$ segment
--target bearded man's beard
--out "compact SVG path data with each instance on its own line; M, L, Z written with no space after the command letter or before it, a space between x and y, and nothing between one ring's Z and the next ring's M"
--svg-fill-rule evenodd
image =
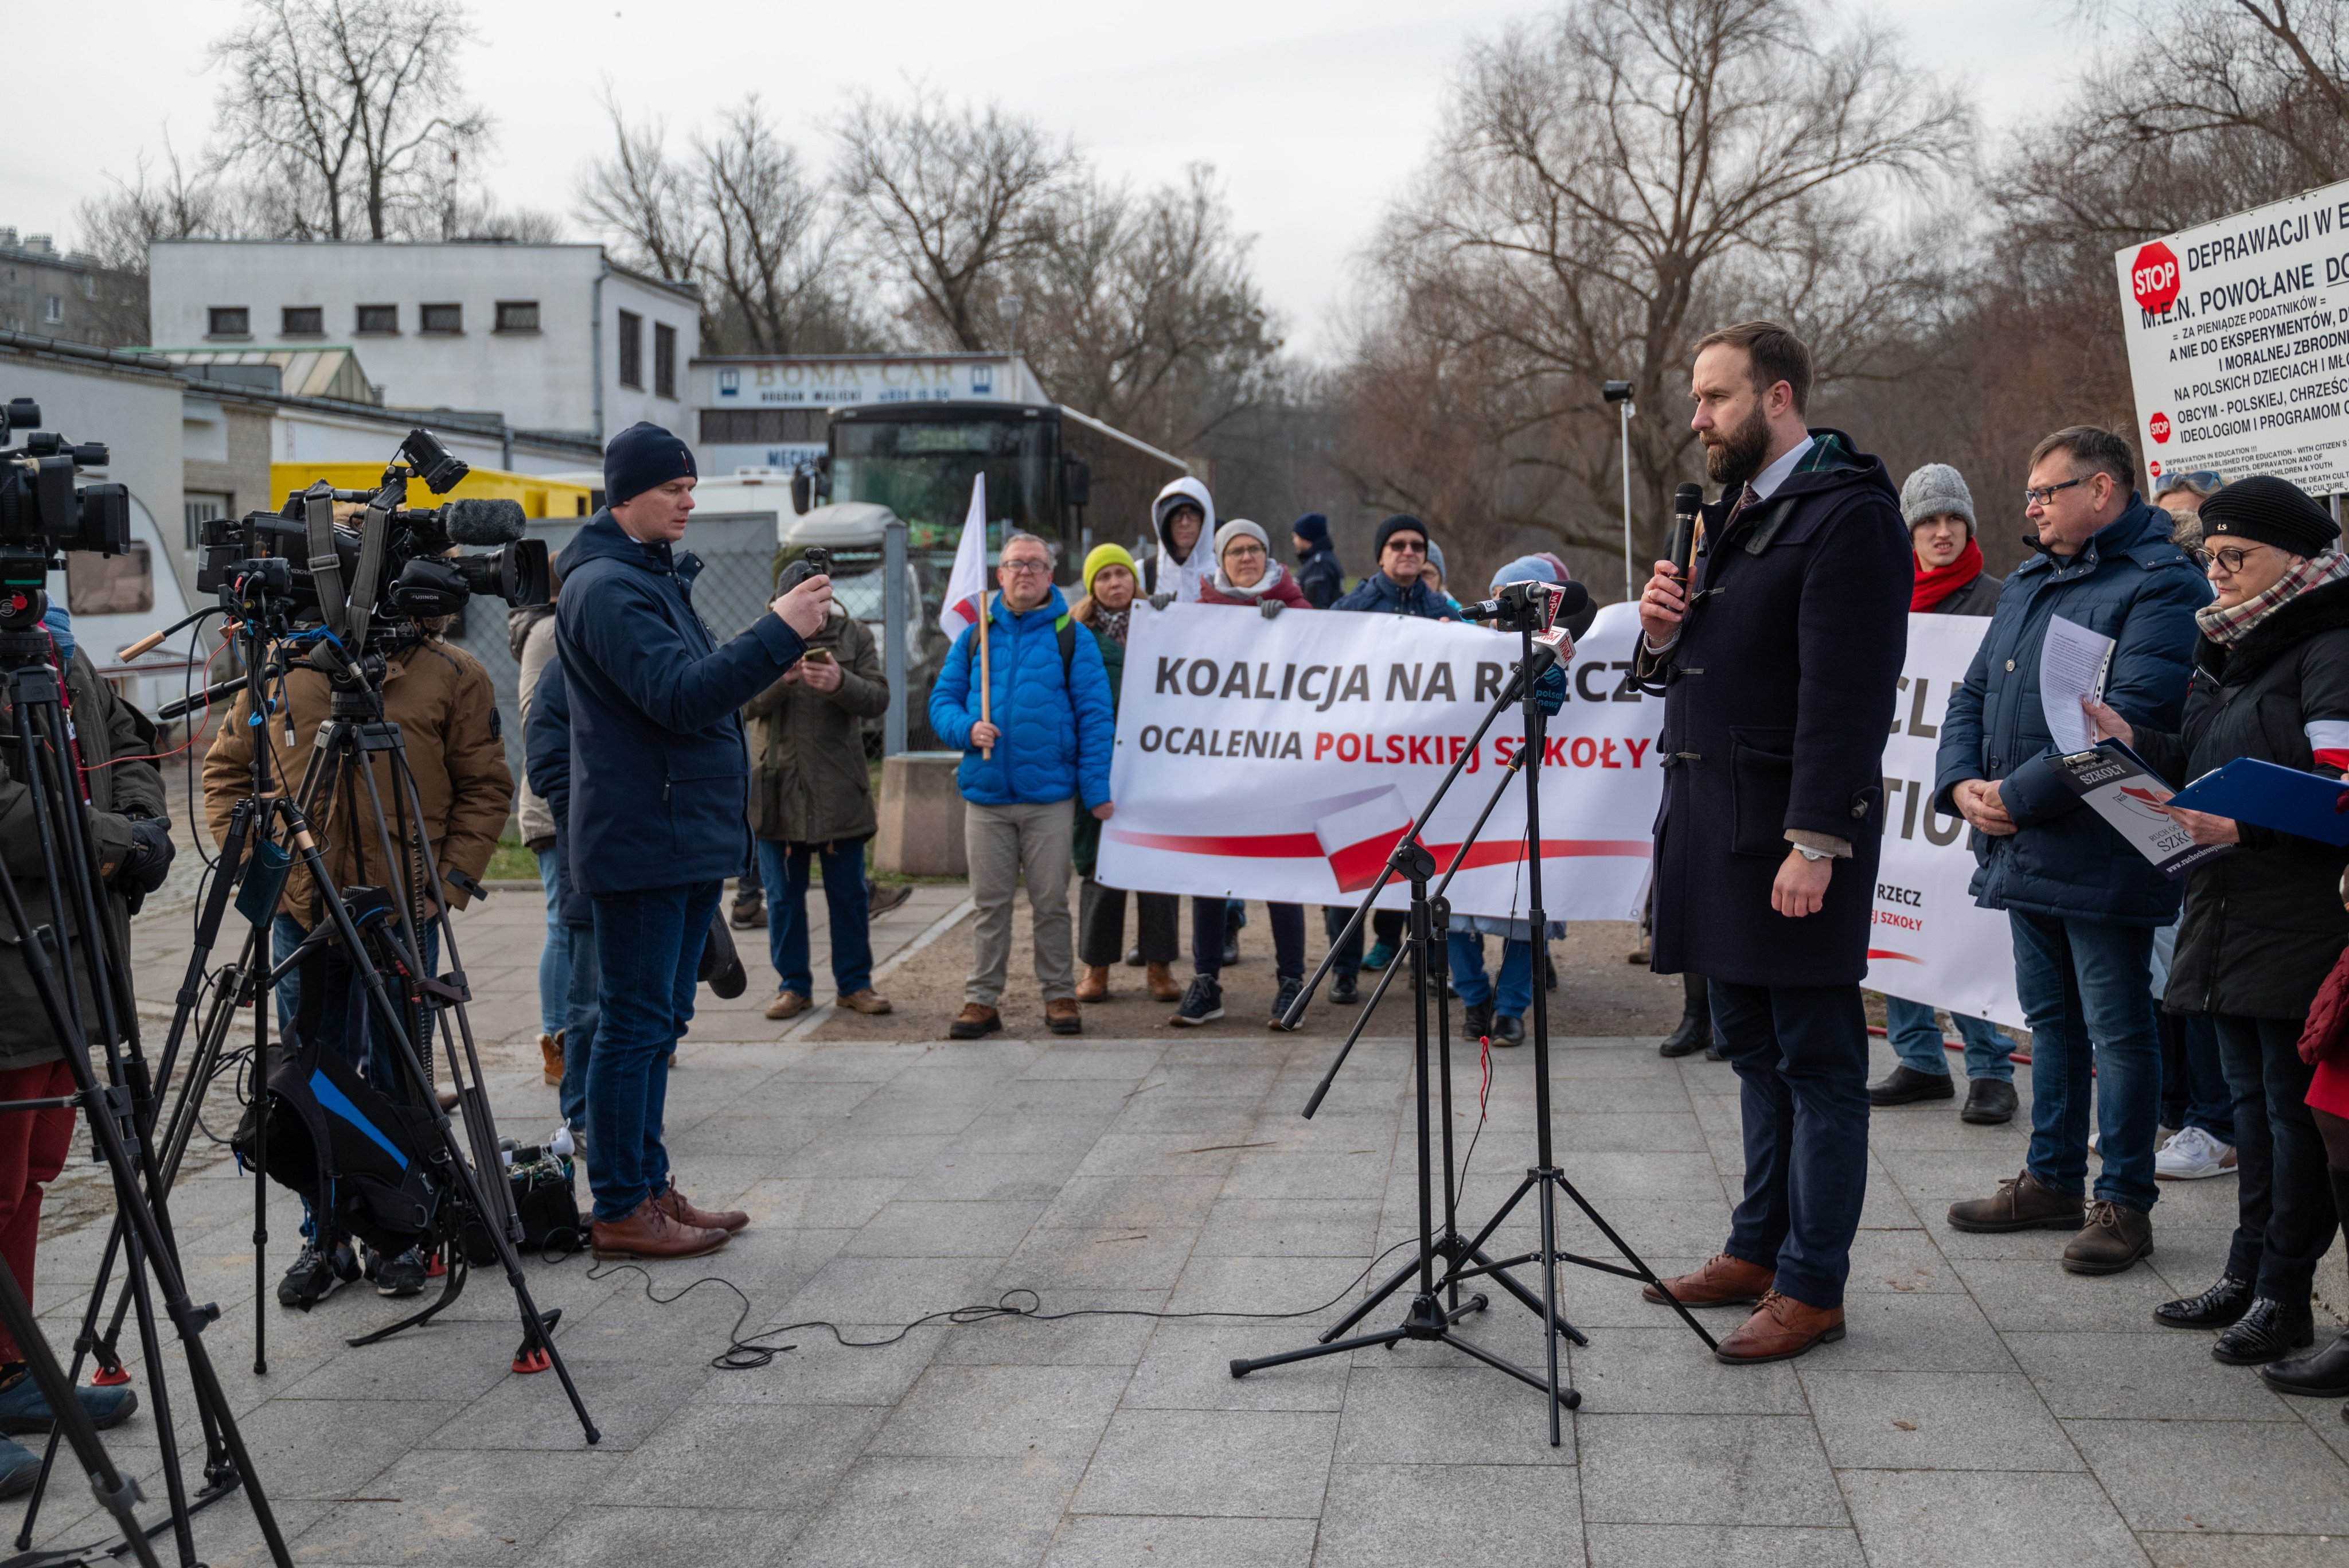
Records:
M1717 444L1707 448L1705 457L1708 477L1726 489L1741 488L1761 472L1769 444L1770 430L1758 400L1747 419Z

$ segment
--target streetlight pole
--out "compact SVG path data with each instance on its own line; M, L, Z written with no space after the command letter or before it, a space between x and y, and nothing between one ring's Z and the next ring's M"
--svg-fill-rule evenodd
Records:
M1631 381L1609 379L1602 383L1604 400L1619 406L1620 451L1623 482L1623 504L1625 602L1630 602L1635 596L1632 526L1631 482L1629 452L1629 420L1635 410Z

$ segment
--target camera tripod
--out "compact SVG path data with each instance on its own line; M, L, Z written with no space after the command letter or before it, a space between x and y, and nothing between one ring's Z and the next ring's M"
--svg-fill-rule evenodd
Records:
M52 908L47 923L35 924L5 861L0 861L0 897L47 1023L76 1085L72 1096L0 1104L0 1111L29 1112L73 1106L86 1111L92 1137L112 1179L118 1210L103 1268L84 1318L84 1339L118 1252L126 1260L125 1302L136 1308L170 1512L164 1522L141 1527L132 1511L139 1493L107 1460L72 1388L86 1346L78 1345L73 1376L58 1368L11 1276L0 1297L0 1309L57 1417L17 1545L27 1549L60 1438L68 1441L125 1534L122 1545L22 1555L9 1561L17 1565L95 1563L129 1550L143 1563L155 1562L150 1537L170 1528L181 1565L196 1563L191 1520L195 1511L239 1488L246 1492L274 1562L285 1568L291 1561L201 1334L219 1311L189 1300L168 1215L167 1189L152 1143L153 1103L136 1036L127 955L113 927L63 702L63 678L46 664L47 639L37 631L0 623L0 678L5 679L13 711L13 741ZM182 1348L204 1438L206 1489L191 1498L183 1473L155 1308L158 1294ZM107 1081L101 1085L91 1064L86 1016L94 1021L107 1056Z
M1432 948L1449 923L1450 906L1443 895L1511 784L1522 780L1526 804L1528 922L1537 943L1547 925L1542 900L1539 788L1546 718L1535 689L1557 655L1520 621L1521 659L1512 677L1437 788L1391 852L1386 866L1286 1017L1292 1029L1342 949L1359 931L1389 881L1401 876L1411 888L1406 938L1413 995L1419 1245L1417 1253L1309 1347L1229 1363L1235 1379L1264 1368L1409 1340L1440 1342L1546 1393L1551 1446L1562 1444L1562 1412L1578 1407L1581 1395L1561 1377L1558 1342L1589 1343L1557 1310L1557 1266L1568 1263L1654 1285L1709 1348L1714 1340L1558 1168L1554 1156L1547 988L1536 973L1531 1025L1536 1093L1537 1160L1510 1196L1472 1237L1459 1230L1448 1015L1439 997L1431 1052ZM1495 722L1514 702L1520 707L1525 735L1441 880L1430 890L1437 860L1420 840L1421 832ZM1546 1376L1537 1375L1451 1332L1461 1319L1490 1304L1482 1293L1461 1299L1463 1282L1488 1278L1535 1314L1545 1328ZM1557 1199L1561 1194L1581 1210L1629 1266L1562 1251L1557 1243ZM1403 964L1395 961L1384 972L1302 1113L1314 1116ZM1538 1201L1539 1248L1533 1251L1497 1259L1485 1250L1494 1235L1529 1194ZM1394 1328L1348 1338L1349 1332L1395 1292L1416 1281L1402 1323ZM1440 1089L1444 1215L1440 1229L1434 1212L1436 1140L1430 1127ZM1537 1264L1543 1276L1538 1296L1510 1272ZM1430 1084L1433 1064L1441 1085Z
M470 999L440 871L398 723L388 720L373 672L379 654L352 659L331 636L316 639L332 691L329 721L320 727L304 777L291 799L271 788L267 737L255 736L250 793L234 806L212 886L202 911L169 1037L175 1054L201 998L204 971L240 873L248 873L239 909L254 923L241 960L213 978L214 1000L181 1103L191 1117L202 1096L192 1088L218 1068L234 1002L255 1008L254 1062L266 1064L270 1004L278 981L329 939L338 939L353 976L364 990L371 1049L388 1045L391 1073L409 1103L431 1114L439 1175L493 1252L514 1295L524 1333L512 1364L516 1372L554 1371L590 1444L601 1439L551 1334L561 1312L541 1313L531 1297L516 1248L522 1232L503 1169L466 1005ZM264 954L286 860L272 836L279 826L316 890L322 919L299 948L274 964ZM363 868L370 858L360 835L369 831L386 876L383 889L337 889L310 826L320 801L336 801ZM263 645L258 615L247 618L248 712L268 716L267 677L283 671L292 639L281 635ZM421 1312L348 1343L363 1346L429 1322L458 1299L469 1271L464 1249L451 1235L442 1293ZM466 1133L462 1143L442 1104L429 1062L436 1019ZM266 1182L259 1181L255 1198L256 1298L266 1297ZM255 1116L255 1166L265 1175L267 1116ZM432 934L449 967L437 973L419 930ZM392 796L389 812L375 768L384 764ZM256 1339L256 1371L266 1370L262 1340ZM386 972L402 981L395 998Z

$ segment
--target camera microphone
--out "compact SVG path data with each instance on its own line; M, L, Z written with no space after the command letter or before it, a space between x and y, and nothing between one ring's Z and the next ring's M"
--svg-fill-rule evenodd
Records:
M1667 553L1677 576L1684 583L1689 579L1692 567L1697 520L1702 502L1702 489L1696 483L1683 483L1677 489L1673 502L1674 522Z
M526 535L526 517L521 504L510 499L464 498L446 504L446 529L452 544L472 545L495 545L519 541Z

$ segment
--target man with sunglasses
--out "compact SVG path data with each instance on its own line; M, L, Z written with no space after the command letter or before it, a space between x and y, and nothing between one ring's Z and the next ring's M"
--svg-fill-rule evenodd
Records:
M2054 767L2060 753L2041 703L2039 659L2054 616L2114 639L2102 696L2128 723L2170 732L2178 730L2197 631L2195 613L2209 601L2210 590L2170 536L2173 520L2135 493L2136 459L2125 439L2085 425L2051 433L2033 452L2024 498L2033 556L2009 576L1967 678L1951 695L1942 724L1932 808L1967 819L1979 867L1971 885L1979 906L2009 913L2019 997L2032 1029L2033 1132L2023 1169L1990 1197L1952 1205L1950 1224L1976 1233L2054 1229L2076 1232L2063 1251L2063 1267L2083 1275L2122 1272L2150 1253L2160 1054L2150 981L2154 931L2177 918L2181 892L2065 786ZM2085 1206L2091 1122L2100 1133L2101 1168Z
M1432 540L1425 524L1409 514L1396 514L1382 521L1375 535L1378 567L1351 592L1337 599L1330 608L1455 620L1460 618L1458 609L1440 589L1428 587L1423 578ZM1330 1002L1342 1006L1358 1001L1359 974L1362 969L1381 970L1392 961L1400 946L1404 920L1402 911L1380 909L1372 913L1373 945L1365 958L1361 930L1336 950ZM1325 909L1325 930L1335 944L1352 911L1333 907Z

